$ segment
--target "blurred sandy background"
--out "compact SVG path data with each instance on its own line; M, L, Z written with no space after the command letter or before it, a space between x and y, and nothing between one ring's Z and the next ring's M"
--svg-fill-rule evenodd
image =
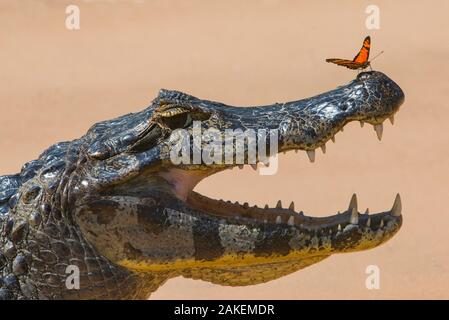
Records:
M238 177L238 189L234 185L238 173L229 171L202 182L196 189L210 196L253 203L274 205L279 198L286 204L294 200L297 207L312 215L327 215L346 208L352 193L357 192L361 209L369 205L371 212L389 209L397 191L403 198L404 225L398 235L385 245L371 251L333 256L318 264L278 280L256 286L233 288L180 278L170 280L153 295L152 299L257 298L265 299L352 298L449 298L449 160L449 135L447 126L449 114L449 26L447 1L366 1L218 1L62 1L0 0L0 174L17 173L23 163L37 157L41 151L56 142L78 138L95 122L142 109L154 98L160 88L178 89L200 97L237 105L264 104L303 98L331 89L352 79L355 72L323 62L328 57L353 58L366 34L372 35L372 54L384 49L384 54L373 63L374 68L386 73L404 89L406 100L396 119L394 127L385 122L383 142L378 142L371 126L360 128L358 123L351 124L336 137L337 144L328 144L326 157L318 152L316 164L309 164L305 153L280 156L280 168L276 176L259 176L247 168ZM81 31L70 31L65 28L65 6L76 3L81 9ZM381 268L381 290L366 290L365 285L365 267L373 263ZM380 30L365 30L366 8L370 3L380 6Z

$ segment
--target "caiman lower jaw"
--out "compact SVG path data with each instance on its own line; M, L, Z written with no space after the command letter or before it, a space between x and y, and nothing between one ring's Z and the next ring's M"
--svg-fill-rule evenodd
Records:
M224 219L227 223L251 225L256 226L278 226L293 227L310 231L318 231L324 234L336 234L343 231L351 226L356 226L374 231L382 229L390 223L394 223L399 226L403 223L401 214L402 208L401 200L399 194L396 196L393 207L388 211L369 215L368 209L364 214L359 214L357 206L357 198L355 194L351 198L348 209L335 215L324 217L317 217L307 216L301 211L295 211L293 201L288 208L283 208L280 200L274 208L269 208L267 204L264 209L256 206L249 207L248 203L240 204L237 202L233 203L229 201L211 199L196 192L192 191L186 199L186 204L191 208L220 219Z

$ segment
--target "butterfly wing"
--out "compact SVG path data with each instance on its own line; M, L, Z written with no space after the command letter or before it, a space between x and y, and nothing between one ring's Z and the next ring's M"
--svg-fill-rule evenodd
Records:
M365 64L368 62L370 50L370 43L371 45L370 37L368 36L364 39L363 44L363 45L358 54L354 57L353 62L361 64Z
M368 61L370 49L370 45L371 41L369 36L368 36L364 39L362 48L360 50L353 60L339 59L331 58L333 59L326 59L326 62L334 63L335 64L346 67L350 69L362 69L366 67L369 63Z
M349 68L350 69L354 69L354 70L362 67L363 66L359 63L355 62L351 60L341 59L332 58L330 59L326 59L326 62L332 63Z

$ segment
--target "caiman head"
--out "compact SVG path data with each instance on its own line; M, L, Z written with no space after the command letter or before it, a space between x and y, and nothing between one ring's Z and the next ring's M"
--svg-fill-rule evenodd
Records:
M274 208L252 206L209 198L194 191L194 187L203 179L218 172L238 166L243 154L243 165L267 161L265 155L294 150L307 152L313 162L315 149L322 148L349 122L356 121L373 125L380 139L382 132L382 123L388 118L392 119L404 100L404 94L397 84L381 72L364 72L351 82L334 90L303 100L257 107L234 107L215 102L202 100L180 92L163 90L146 110L94 125L83 139L76 166L68 184L67 208L89 242L103 255L116 264L137 272L168 273L172 276L180 275L227 285L246 285L268 281L317 262L335 253L352 252L376 247L391 238L402 227L401 202L398 194L390 210L373 214L359 213L355 194L342 212L325 217L314 217L296 209L293 204L284 209L280 203ZM240 148L225 136L226 132L257 132L257 150L266 150L255 155L248 142ZM277 132L265 140L259 137L260 132ZM183 154L186 161L175 161L173 155ZM211 148L211 141L223 150ZM181 136L186 143L179 149ZM198 131L202 139L198 141Z

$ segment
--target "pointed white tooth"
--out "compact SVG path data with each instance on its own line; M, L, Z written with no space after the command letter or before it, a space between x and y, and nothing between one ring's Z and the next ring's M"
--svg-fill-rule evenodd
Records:
M256 171L257 171L257 164L251 164L251 168Z
M276 224L278 224L282 223L282 221L281 216L277 216L276 220Z
M352 209L355 209L356 213L358 210L357 197L355 193L354 193L351 198L350 203L348 209L349 212L352 212Z
M339 210L337 214L340 215L341 213Z
M393 115L389 117L389 120L393 126L394 124L394 115Z
M367 227L370 227L371 223L371 218L369 217L366 224Z
M293 226L294 224L294 217L292 216L290 216L288 220L288 225Z
M341 225L339 223L338 227L338 231L341 231Z
M315 150L309 150L308 149L307 154L311 163L313 163L315 160Z
M268 221L267 219L264 219L264 220L265 225Z
M329 234L332 234L332 229L329 229Z
M264 209L269 209L269 207L267 203L264 207Z
M380 228L382 228L384 226L384 222L382 218L380 224Z
M298 215L303 216L304 216L304 212L302 211L301 210L298 214Z
M243 164L239 164L241 165L238 165L239 169L243 169L244 165Z
M362 121L360 121L360 125L362 129L364 126L364 122Z
M365 215L369 215L369 208L367 208L365 212Z
M289 206L289 210L294 211L294 203L293 200Z
M381 138L382 140L383 129L383 125L382 123L380 124L374 125L374 129L376 132L377 136L380 142Z
M324 143L322 146L321 144L321 149L324 155L326 152L326 146Z
M282 207L281 199L280 201L279 199L276 205L276 208L279 209L283 208Z
M245 202L243 205L244 208L248 208L249 206L248 202Z
M335 136L332 136L331 139L334 144L336 140L335 141Z
M402 211L402 207L401 198L399 194L399 192L396 196L392 209L391 208L390 212L393 216L397 216L397 217L401 216Z
M357 210L354 208L352 208L352 210L349 222L352 224L358 224L358 221L359 219Z

